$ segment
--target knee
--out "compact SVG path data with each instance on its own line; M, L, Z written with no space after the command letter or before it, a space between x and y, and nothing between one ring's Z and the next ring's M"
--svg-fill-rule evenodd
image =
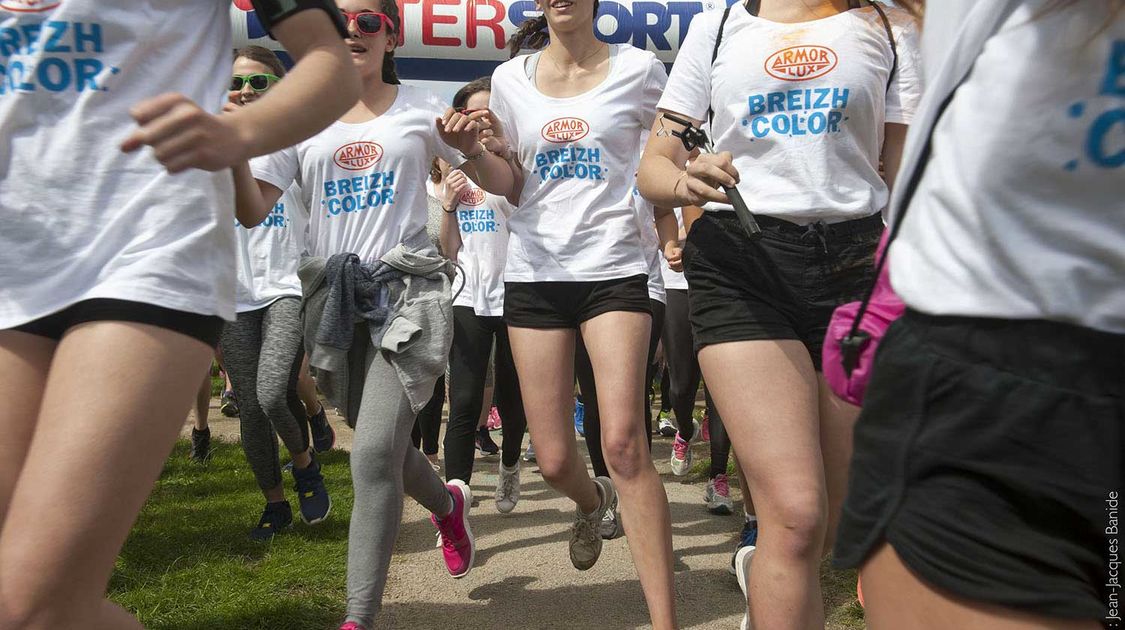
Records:
M780 551L790 557L799 558L807 558L820 555L826 528L827 516L827 509L823 495L809 493L808 495L795 494L785 497L780 503L770 524L763 524L763 535L767 529L773 529L777 534L776 543Z
M570 471L571 463L565 452L549 452L545 453L536 446L536 462L540 470L540 474L549 485L556 487L565 482Z
M358 495L361 488L369 488L382 484L401 476L404 462L393 457L389 442L373 441L364 440L363 443L353 443L350 461L353 484Z
M256 393L260 407L264 413L271 421L275 422L279 419L286 418L294 413L293 409L290 405L290 394L296 400L296 391L290 391L285 384L268 383L263 382L258 385Z
M76 620L69 614L72 602L64 606L59 606L59 601L50 594L55 590L44 584L29 584L18 575L9 572L5 580L2 599L0 599L0 630L32 630L67 627ZM68 612L64 617L64 609Z
M646 466L652 466L645 437L638 431L607 431L603 430L603 451L607 466L613 473L615 477L624 480L632 479L638 476Z

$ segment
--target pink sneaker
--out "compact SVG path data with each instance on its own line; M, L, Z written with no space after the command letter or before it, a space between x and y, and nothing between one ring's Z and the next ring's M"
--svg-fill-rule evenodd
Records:
M471 571L475 556L475 544L468 520L468 515L472 500L471 490L463 481L455 479L446 485L453 499L453 509L449 515L440 519L435 515L430 516L432 521L438 529L444 558L448 571L453 578L462 578Z
M362 626L354 622L347 622L340 626L338 630L366 630Z
M496 406L492 406L489 412L487 422L487 428L491 431L502 429L502 422Z

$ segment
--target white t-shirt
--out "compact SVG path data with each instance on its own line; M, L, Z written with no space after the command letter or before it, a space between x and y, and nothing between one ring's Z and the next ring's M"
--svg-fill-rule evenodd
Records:
M882 210L888 202L888 189L878 172L886 123L909 123L922 92L917 28L912 18L902 9L886 8L899 54L898 69L887 90L894 55L879 13L870 6L810 22L787 24L757 18L735 4L725 26L718 59L712 67L712 55L723 11L710 11L695 17L677 58L659 108L706 122L709 106L714 106L714 142L716 151L730 151L742 179L738 189L752 212L801 224L823 220L830 223L867 217ZM705 210L731 210L729 205L708 203Z
M504 198L490 194L474 186L461 196L456 215L461 241L457 259L459 276L464 283L456 282L453 290L461 289L453 305L473 308L478 316L502 316L504 296L504 269L507 256L508 236L507 216L511 213L511 206Z
M1080 2L1042 16L1044 0L1026 1L986 44L973 69L935 126L931 157L890 254L892 285L910 307L931 314L1050 320L1068 322L1115 333L1125 333L1125 15L1104 29L1105 4ZM970 2L948 0L928 6L924 53L928 68L937 68L959 45L960 16Z
M301 255L305 249L305 234L308 221L307 211L299 200L300 189L293 185L285 191L267 218L259 225L249 229L239 226L235 227L238 244L236 310L240 313L262 309L280 298L290 296L300 297L302 293L301 283L297 275Z
M677 272L672 270L662 255L659 255L664 286L668 290L688 290L688 285L684 272ZM677 223L679 230L683 230L684 226L682 214L682 210L678 208L674 210L677 219Z
M652 53L623 44L611 46L611 68L603 83L582 95L566 98L547 97L538 90L529 75L540 54L513 59L501 65L493 74L491 108L500 120L526 175L518 206L509 219L510 237L505 280L517 282L563 281L600 281L647 273L648 268L639 240L632 195L639 158L637 149L642 130L649 129L655 117L656 103L667 79L664 68Z
M426 183L433 156L457 166L463 162L460 154L442 141L436 129L435 118L443 116L448 106L426 89L402 85L393 104L385 113L370 121L356 124L336 122L316 136L285 150L251 161L251 168L255 177L285 191L295 180L300 185L301 199L310 212L307 247L311 255L325 257L340 253L354 253L366 262L374 262L397 245L425 230L427 219Z
M133 0L64 0L57 2L0 1L0 283L0 330L22 325L90 298L109 298L141 302L187 312L233 319L235 286L234 260L233 185L229 170L215 173L193 170L170 176L147 148L126 155L117 147L137 127L128 110L139 102L165 92L180 92L210 112L220 112L229 78L231 41L228 0L187 0L159 3L159 10L140 11Z
M654 214L654 206L640 195L638 190L634 185L633 198L636 210L637 227L647 267L648 281L648 291L650 299L666 303L666 294L661 265L664 259L660 247L659 236L656 229Z

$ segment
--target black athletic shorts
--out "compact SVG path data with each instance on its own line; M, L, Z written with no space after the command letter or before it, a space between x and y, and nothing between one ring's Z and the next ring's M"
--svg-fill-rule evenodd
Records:
M756 217L763 231L761 240L750 241L733 212L707 212L692 225L683 253L685 272L690 288L690 316L696 350L718 343L758 340L801 340L807 348L816 369L820 370L822 345L833 310L841 304L862 299L874 278L874 254L884 227L880 215L834 224L819 223L803 226L767 216Z
M540 329L577 328L582 323L607 312L622 311L651 313L648 291L648 276L643 274L624 278L601 281L521 282L505 282L504 320L509 326Z
M212 347L217 346L224 322L220 317L184 312L145 303L113 299L98 298L81 301L57 312L15 328L14 330L48 338L58 341L71 328L80 324L97 321L120 321L152 325L192 337Z
M1055 322L929 316L910 311L890 327L877 352L873 375L856 429L849 486L835 550L836 564L857 567L885 540L920 579L965 598L1048 616L1105 620L1113 574L1120 585L1121 548L1120 503L1125 486L1123 424L1125 420L1125 337Z

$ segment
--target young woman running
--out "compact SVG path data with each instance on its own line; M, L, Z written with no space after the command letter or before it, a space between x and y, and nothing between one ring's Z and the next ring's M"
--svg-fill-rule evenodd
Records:
M472 494L463 482L443 483L423 454L411 445L411 429L418 413L432 397L435 382L445 370L452 330L449 311L451 264L439 255L427 235L426 181L433 156L457 165L466 161L446 144L476 144L476 123L454 134L435 131L435 122L448 108L427 90L398 85L393 54L400 40L401 20L395 0L342 0L338 3L346 18L352 60L362 79L361 97L348 113L318 136L252 163L252 175L244 169L238 175L248 183L243 206L250 221L262 217L294 180L300 179L303 202L311 210L308 245L311 254L300 270L305 298L305 338L321 389L355 429L351 460L355 499L349 534L347 617L342 629L372 628L380 608L395 541L401 522L404 492L429 510L439 531L447 569L456 578L469 574L475 552L467 518Z
M644 390L644 425L636 428L644 431L646 443L651 449L652 423L651 382L655 376L657 351L664 319L666 295L661 268L661 253L660 240L654 220L654 216L672 216L671 212L655 208L640 196L634 188L632 203L636 211L636 223L648 269L647 288L652 318L647 357ZM590 356L583 339L579 333L576 348L575 369L581 397L580 408L584 418L582 435L586 444L595 475L609 477L609 472L602 447L600 418L596 382ZM609 540L618 537L622 532L618 511L618 506L615 501L606 512L600 525L600 532L603 539Z
M454 337L450 357L450 414L445 439L446 479L470 482L484 401L485 381L495 343L494 391L499 411L504 419L501 462L496 493L496 509L502 513L511 512L520 499L520 471L519 460L526 423L518 379L512 357L507 328L503 323L504 303L503 273L507 255L508 233L507 218L512 209L503 197L489 194L472 184L463 172L453 171L444 178L443 184L446 194L445 220L442 226L443 250L460 265L464 285L454 303ZM463 112L488 111L491 91L491 79L487 77L468 83L453 98L453 108Z
M291 186L273 207L265 221L250 229L240 226L236 230L238 245L236 307L237 319L224 327L221 338L225 362L240 409L241 446L267 504L250 536L256 540L268 540L293 523L293 512L283 489L278 447L279 436L293 459L292 473L302 520L310 525L322 522L330 513L331 501L310 443L306 411L296 390L304 359L300 310L301 285L296 272L304 245L307 211L298 199L299 189ZM258 100L285 75L285 67L273 52L257 45L238 50L233 66L229 107L238 108Z
M860 566L870 628L1098 629L1119 626L1120 501L1125 472L1125 229L1122 130L1125 126L1125 2L1115 1L978 3L959 0L928 4L925 21L926 94L915 119L892 205L891 282L908 309L883 338L855 434L855 458L835 556L840 565Z
M545 50L504 63L493 75L491 107L512 152L511 164L486 151L477 161L481 186L518 206L508 223L511 231L506 269L504 311L540 469L549 483L575 501L577 514L570 545L572 563L582 571L594 565L601 551L600 520L615 500L614 482L601 476L592 481L577 453L572 417L575 334L580 328L597 378L607 466L619 486L629 543L655 628L675 627L669 508L642 430L645 365L651 327L646 265L631 199L641 134L655 118L655 104L666 78L663 67L652 54L628 46L602 44L593 33L596 0L538 1L543 16L528 21L513 38L513 51L528 46ZM454 129L468 119L455 113L443 122Z
M888 182L878 177L881 154L889 167L896 163L920 89L917 76L916 25L906 11L842 0L794 3L777 0L750 0L723 11L702 14L692 24L659 107L699 125L714 111L712 130L718 155L702 154L684 170L688 154L680 140L666 133L681 127L663 116L657 123L640 171L640 192L660 206L702 205L707 212L691 228L682 257L691 292L690 317L703 375L747 474L761 529L748 591L755 627L820 628L824 622L818 572L829 521L828 503L846 470L846 444L854 413L831 395L818 371L822 344L833 307L859 298L872 279L872 261L895 168L888 168ZM762 227L762 239L750 240L719 187L736 185Z
M21 37L16 54L26 73L0 96L0 153L4 154L0 241L0 390L8 403L0 414L0 627L30 630L53 628L142 628L134 616L103 598L117 555L174 442L212 356L224 318L234 318L234 223L229 211L232 192L228 167L238 161L297 142L328 124L355 96L357 83L333 20L336 11L308 2L281 8L268 2L254 2L272 32L301 60L287 85L242 112L218 116L230 70L229 2L216 0L163 3L148 13L134 11L134 2L77 0L58 3L6 2L0 7L0 28ZM119 386L124 374L131 375L130 387Z

